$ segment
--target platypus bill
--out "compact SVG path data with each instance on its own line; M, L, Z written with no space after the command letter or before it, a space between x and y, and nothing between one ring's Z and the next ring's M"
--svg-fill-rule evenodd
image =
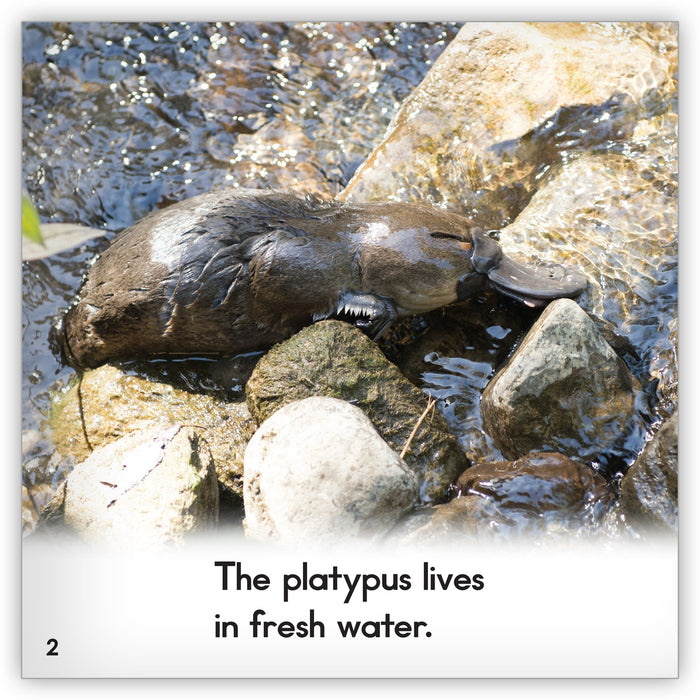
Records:
M499 244L462 216L419 204L379 202L355 204L324 201L287 192L230 188L200 195L150 214L118 235L89 269L77 299L64 317L58 338L67 361L75 367L94 367L109 360L164 355L230 355L269 347L317 320L338 315L349 318L376 339L399 317L426 312L468 297L489 286L535 307L557 297L578 295L587 285L583 274L556 264L521 265L503 255Z

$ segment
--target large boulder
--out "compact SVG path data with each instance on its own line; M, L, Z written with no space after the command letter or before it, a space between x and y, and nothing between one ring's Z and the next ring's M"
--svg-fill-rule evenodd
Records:
M285 544L304 542L316 543L341 539L375 539L385 534L403 514L412 508L418 496L418 482L406 465L379 435L370 421L361 410L344 401L326 397L312 397L285 405L264 422L250 442L245 454L244 491L246 535L254 539L272 539Z
M573 300L561 299L550 304L530 330L506 365L496 374L483 393L482 410L486 428L503 454L509 459L514 459L534 450L559 452L585 462L604 461L607 455L624 455L626 442L633 431L640 433L645 429L636 411L640 392L638 384L623 361L608 344L587 314Z
M106 543L119 548L157 547L181 542L186 535L211 529L218 522L219 494L211 453L204 440L193 428L173 426L154 437L143 433L135 433L95 450L86 460L75 467L42 514L37 532L58 528L91 542Z
M420 486L420 499L424 502L440 502L446 499L449 486L469 464L442 416L435 410L421 420L428 401L426 395L403 377L397 367L388 361L376 345L361 332L349 324L339 321L330 320L317 323L271 349L258 363L247 384L248 407L259 425L285 404L312 396L327 396L345 400L361 408L387 443L399 453L410 443L404 457L406 463L416 475Z
M350 200L432 198L473 215L479 223L495 229L512 220L529 200L545 167L557 162L562 148L570 153L590 148L592 144L612 141L630 136L628 112L672 81L674 63L671 51L664 56L648 39L646 27L639 23L495 23L466 23L395 116L385 138L356 173L340 197Z

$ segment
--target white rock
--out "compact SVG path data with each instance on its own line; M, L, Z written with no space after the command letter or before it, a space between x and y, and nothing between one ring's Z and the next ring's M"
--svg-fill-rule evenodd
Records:
M418 481L404 463L379 435L371 422L361 410L344 401L326 397L312 397L286 405L262 424L248 445L244 460L244 493L246 534L253 539L273 539L286 544L303 542L316 543L342 539L373 540L385 534L405 512L411 509L418 497Z
M144 432L134 433L95 450L88 459L76 466L59 489L44 514L49 527L59 524L84 540L108 544L120 548L150 548L181 541L187 534L214 526L218 520L219 496L213 461L208 446L192 427L174 426L153 436Z

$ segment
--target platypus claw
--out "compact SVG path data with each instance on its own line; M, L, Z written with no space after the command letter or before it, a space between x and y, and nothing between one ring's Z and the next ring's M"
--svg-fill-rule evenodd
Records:
M378 339L393 323L399 316L394 305L389 299L375 294L346 291L341 294L338 304L336 315L348 317L353 324L366 333L374 340Z

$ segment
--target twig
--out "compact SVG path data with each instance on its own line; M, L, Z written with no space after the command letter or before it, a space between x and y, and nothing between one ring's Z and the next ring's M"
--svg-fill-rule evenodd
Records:
M79 413L83 435L88 448L92 453L93 447L88 436L88 433L85 422L83 402L82 391L83 372L81 369L79 376L77 387L77 393Z
M411 433L401 452L400 457L402 459L404 458L409 448L411 443L417 432L419 427L429 412L434 406L437 400L431 397L428 404L426 408L418 420Z

